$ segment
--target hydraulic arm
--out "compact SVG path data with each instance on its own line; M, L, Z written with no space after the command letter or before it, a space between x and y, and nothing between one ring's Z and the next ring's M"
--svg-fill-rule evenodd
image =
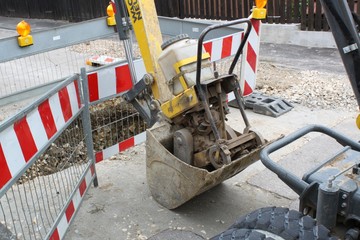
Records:
M360 106L360 40L359 33L355 24L355 20L359 25L359 20L358 16L350 11L347 1L321 0L322 5L329 25L333 35L350 81L359 106Z

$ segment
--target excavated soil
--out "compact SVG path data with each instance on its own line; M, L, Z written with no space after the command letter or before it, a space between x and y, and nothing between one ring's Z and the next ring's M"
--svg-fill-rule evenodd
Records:
M96 105L90 108L92 129L94 129L93 134L94 152L99 151L146 130L146 126L133 107L119 98L115 98ZM43 154L39 158L25 173L18 181L19 185L39 176L46 176L73 166L75 164L83 164L87 162L87 155L86 148L82 131L82 126L80 121L76 121L68 127L62 135L52 143L48 150Z

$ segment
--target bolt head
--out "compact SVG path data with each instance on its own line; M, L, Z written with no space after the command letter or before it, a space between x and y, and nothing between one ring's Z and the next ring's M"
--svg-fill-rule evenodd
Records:
M183 142L181 137L176 137L176 141L181 145Z

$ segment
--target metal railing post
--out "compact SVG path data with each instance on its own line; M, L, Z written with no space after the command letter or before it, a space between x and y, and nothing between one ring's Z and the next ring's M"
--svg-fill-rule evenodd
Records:
M84 105L84 110L82 113L83 126L83 130L85 135L85 139L87 148L87 156L93 165L95 166L95 159L94 148L93 144L92 131L89 104L89 95L88 80L85 68L81 68L81 73L80 77L81 81L80 80L81 84L82 87L78 90L82 89L81 99ZM98 181L96 171L94 166L95 176L93 184L94 182L94 187L98 187Z

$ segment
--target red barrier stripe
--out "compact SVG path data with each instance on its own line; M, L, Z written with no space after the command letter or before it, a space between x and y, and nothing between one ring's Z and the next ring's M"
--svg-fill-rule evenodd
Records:
M244 92L243 95L246 96L252 93L253 92L252 88L251 88L245 78L244 88Z
M93 74L89 74L88 77L89 94L89 98L90 102L91 102L99 100L99 90L98 77L97 73L91 73Z
M95 162L97 163L103 160L103 153L101 150L99 153L98 151L95 155Z
M55 230L52 235L51 234L50 240L60 240L60 235L59 237L58 229L55 229Z
M229 36L223 39L222 50L221 57L223 60L223 58L231 56L232 44L233 37L231 36Z
M1 171L0 178L0 190L12 177L10 171L7 164L6 160L1 144L0 145L0 167Z
M115 68L116 80L116 93L120 93L128 90L131 89L133 84L132 83L130 70L128 65L124 65Z
M256 65L257 59L257 55L254 50L250 44L248 44L247 61L251 67L254 72L256 72Z
M34 154L38 151L27 121L25 116L24 118L15 123L14 124L14 129L23 154L25 161L28 162Z
M80 196L83 197L84 194L87 187L86 180L85 178L84 178L81 183L79 187Z
M47 98L44 102L39 105L38 110L44 127L48 138L49 140L57 131L57 130L53 116L51 110L50 106L49 101Z
M66 213L67 222L69 223L75 211L74 205L72 200L66 210L65 215Z
M72 113L70 99L68 92L66 87L65 87L58 92L59 96L60 103L64 118L65 122L66 122L72 117Z
M129 148L134 146L134 137L132 137L119 143L120 149L120 151L123 151Z
M258 35L259 35L260 27L260 22L262 21L258 20L251 19L252 24L254 29L257 34Z
M208 43L204 43L203 45L205 49L205 51L209 53L211 57L212 51L212 42L206 42Z
M81 108L81 103L80 96L79 92L78 81L74 81L75 88L77 100L79 109Z

